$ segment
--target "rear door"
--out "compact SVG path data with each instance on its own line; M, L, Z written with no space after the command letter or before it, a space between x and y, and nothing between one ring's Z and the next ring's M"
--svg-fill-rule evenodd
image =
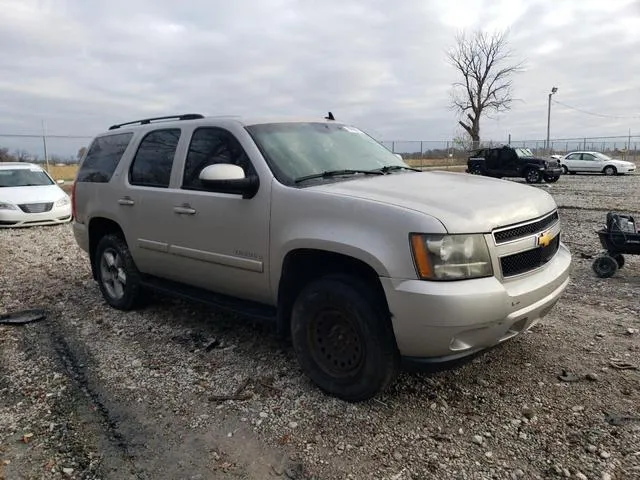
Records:
M168 195L174 161L181 137L181 128L159 128L148 132L142 138L123 180L124 187L118 201L121 211L119 218L127 235L128 244L139 270L145 273L165 277L169 272L170 257L169 250L170 227L169 222L172 215L172 198Z
M573 153L566 156L563 162L569 170L574 171L583 171L584 166L583 166L581 158L581 153Z
M486 166L489 173L493 174L500 173L501 168L499 151L494 148L485 151Z

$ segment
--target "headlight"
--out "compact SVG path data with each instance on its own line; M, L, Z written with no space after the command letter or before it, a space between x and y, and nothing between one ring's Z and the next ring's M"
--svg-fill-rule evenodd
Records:
M16 210L17 208L16 206L10 203L6 202L1 202L0 200L0 210Z
M410 234L410 243L416 270L420 278L424 280L458 280L493 276L493 271L489 251L483 234L469 235L442 235Z
M58 207L62 207L68 205L69 205L70 201L68 197L66 196L62 198L55 202L55 206Z

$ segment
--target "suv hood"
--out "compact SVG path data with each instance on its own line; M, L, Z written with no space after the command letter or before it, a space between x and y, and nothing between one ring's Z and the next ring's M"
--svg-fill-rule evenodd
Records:
M397 173L381 176L369 176L340 182L308 187L316 191L358 198L397 206L422 212L440 220L449 233L487 233L496 228L509 225L542 216L554 210L556 206L554 199L547 193L538 188L506 180L501 180L461 173L433 171L417 173Z
M14 204L41 203L55 202L67 195L58 185L43 185L41 186L2 187L0 187L0 201L7 202Z

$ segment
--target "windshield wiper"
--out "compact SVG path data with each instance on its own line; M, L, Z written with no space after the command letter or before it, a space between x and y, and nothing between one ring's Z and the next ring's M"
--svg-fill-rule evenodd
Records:
M310 175L304 176L298 178L293 182L298 183L303 182L311 179L322 178L327 178L342 175L367 174L381 175L385 173L379 170L369 170L347 169L340 170L332 170Z
M376 172L387 173L392 171L403 170L409 170L414 171L421 172L422 170L415 168L406 166L396 165L388 165L377 169L369 171L372 172Z

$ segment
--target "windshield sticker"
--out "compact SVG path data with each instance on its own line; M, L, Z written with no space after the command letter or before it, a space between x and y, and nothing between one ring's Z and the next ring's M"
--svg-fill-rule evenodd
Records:
M343 129L351 133L361 134L364 135L364 132L354 127L346 126L342 126L342 130Z

